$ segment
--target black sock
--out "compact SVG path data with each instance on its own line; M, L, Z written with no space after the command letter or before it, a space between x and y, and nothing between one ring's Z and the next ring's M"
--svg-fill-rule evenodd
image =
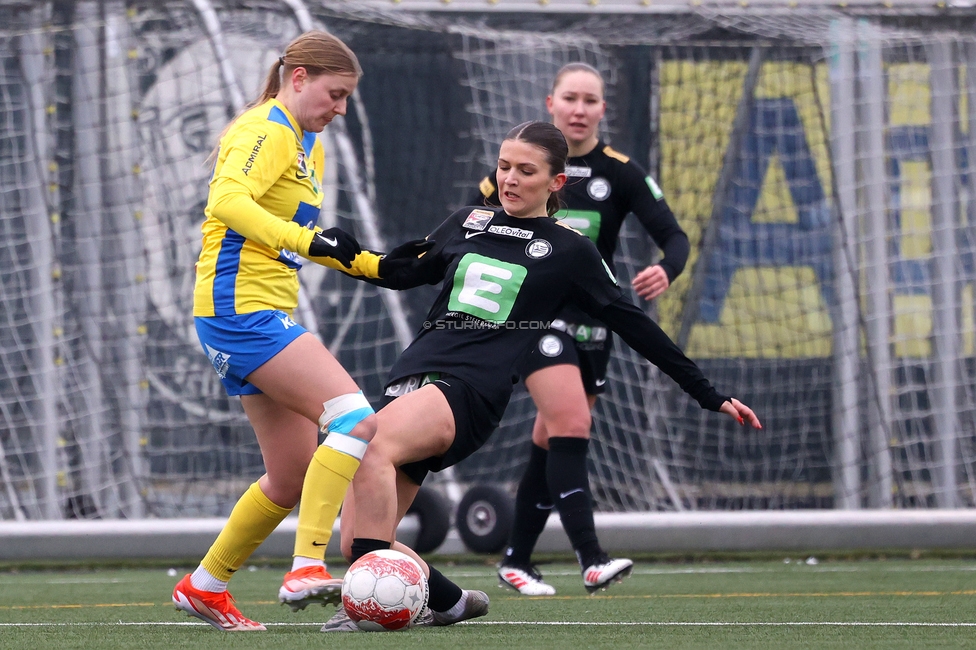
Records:
M351 550L351 562L354 562L366 554L373 551L387 549L391 549L391 543L387 541L367 538L354 538Z
M428 607L435 612L446 612L459 602L463 594L461 588L447 578L436 569L428 563L429 572L428 585L429 590L428 603Z
M592 504L590 498L586 459L589 439L570 437L550 437L547 467L548 485L552 500L559 513L565 531L576 553L582 569L590 566L603 552L596 535Z
M547 450L532 443L529 460L516 494L514 520L503 564L513 566L524 566L529 564L536 543L545 526L553 506L546 477Z

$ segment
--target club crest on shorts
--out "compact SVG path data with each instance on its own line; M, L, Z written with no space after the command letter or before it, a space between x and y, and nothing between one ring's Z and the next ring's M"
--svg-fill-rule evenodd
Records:
M547 257L552 251L552 246L547 240L541 239L534 239L528 243L525 249L525 254L529 257L535 259L541 259Z
M552 358L559 356L563 350L563 345L561 340L557 336L549 334L542 337L539 341L538 348L541 354L547 357Z
M488 223L494 215L494 211L479 209L474 209L466 218L461 227L468 229L484 231Z
M605 179L601 177L596 177L589 181L586 188L589 196L596 201L602 201L609 197L611 190L609 182Z
M230 355L215 349L205 343L207 354L214 368L220 379L226 379L227 372L229 368L229 361Z

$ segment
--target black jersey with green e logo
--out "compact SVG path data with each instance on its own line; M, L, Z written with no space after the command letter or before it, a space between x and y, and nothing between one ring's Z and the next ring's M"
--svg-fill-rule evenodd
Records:
M655 180L627 156L615 150L601 140L591 151L583 156L568 158L566 165L567 182L559 194L563 208L554 216L590 238L613 271L613 259L623 221L628 214L633 213L664 254L664 258L660 263L671 281L684 270L690 248L688 239L678 223ZM480 182L481 199L489 206L500 205L494 172Z
M500 209L468 208L455 212L429 236L437 242L429 253L443 269L444 283L416 339L403 353L391 371L391 381L410 375L432 371L448 372L468 382L494 403L505 405L511 392L516 362L567 302L579 304L581 308L597 311L623 295L590 241L548 217L515 219Z
M637 351L661 367L707 409L718 396L696 367L651 320L625 298L614 277L590 239L548 217L515 218L498 209L467 207L454 213L429 236L437 243L424 259L444 283L418 334L391 369L390 382L415 374L437 371L454 375L470 384L502 411L510 396L518 362L565 305L572 304L603 321Z

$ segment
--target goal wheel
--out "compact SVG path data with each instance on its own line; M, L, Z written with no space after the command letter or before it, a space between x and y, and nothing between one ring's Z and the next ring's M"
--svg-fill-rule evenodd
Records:
M468 548L477 553L494 553L500 551L507 543L514 519L514 500L506 491L498 487L489 485L472 486L465 494L458 505L456 524L461 538Z
M451 508L447 499L435 490L427 487L421 487L406 514L416 514L419 520L419 530L417 538L412 547L417 553L429 553L438 548L445 540L449 532Z

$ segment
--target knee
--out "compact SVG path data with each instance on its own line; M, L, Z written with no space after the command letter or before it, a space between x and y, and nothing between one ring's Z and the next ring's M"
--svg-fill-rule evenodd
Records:
M294 475L290 475L285 477L273 476L266 474L263 481L259 481L260 488L266 497L275 504L283 508L294 508L299 502L302 490L304 478L304 472L299 472Z
M362 474L369 474L375 471L388 467L393 467L395 462L393 455L393 449L385 443L383 436L378 436L369 444L363 457L357 475Z
M538 425L533 428L532 435L532 441L534 445L543 449L548 449L548 432L545 426L540 426Z
M559 413L556 417L546 420L547 439L551 436L564 437L589 438L592 422L592 418L588 410L569 410Z
M356 425L348 434L362 440L369 441L373 439L377 430L377 422L378 420L375 413L368 415L368 416L356 424Z
M367 442L371 440L375 434L377 426L375 413L361 391L342 395L323 403L324 410L319 419L320 429L327 434L337 433L354 437Z

